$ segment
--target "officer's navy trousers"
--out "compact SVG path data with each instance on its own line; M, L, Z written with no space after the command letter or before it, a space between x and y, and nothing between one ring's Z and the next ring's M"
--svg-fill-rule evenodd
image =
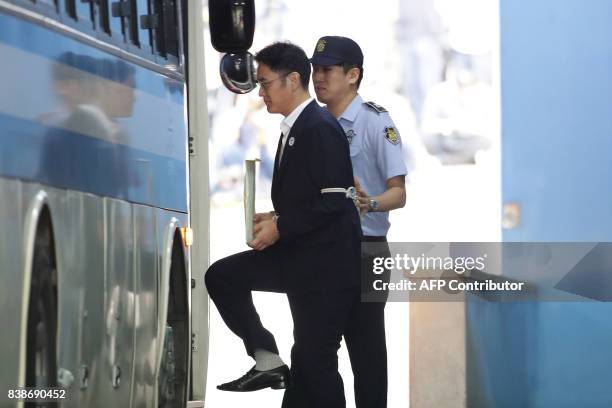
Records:
M355 408L386 408L388 383L387 370L387 355L385 329L385 317L384 313L388 292L372 292L372 284L375 279L381 279L385 282L389 282L391 272L387 270L380 276L372 274L372 258L375 256L390 257L390 251L385 237L375 237L363 236L362 243L372 242L380 253L368 256L366 251L362 251L361 282L362 299L354 304L349 315L349 321L344 333L344 337L351 363L354 379Z

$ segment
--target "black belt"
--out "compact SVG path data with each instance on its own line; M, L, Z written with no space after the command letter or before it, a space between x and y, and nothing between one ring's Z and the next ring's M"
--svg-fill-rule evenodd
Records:
M387 242L386 236L369 236L366 235L362 236L362 242Z

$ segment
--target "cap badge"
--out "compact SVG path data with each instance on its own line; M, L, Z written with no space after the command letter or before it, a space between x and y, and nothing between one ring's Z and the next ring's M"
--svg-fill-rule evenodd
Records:
M319 40L316 46L316 51L319 52L323 52L326 46L326 41L322 39L320 40Z
M295 141L294 137L290 137L288 141L288 145L291 146L293 146L295 142Z
M393 127L385 127L384 131L385 133L385 137L388 141L394 145L397 145L399 142L399 136L395 128Z

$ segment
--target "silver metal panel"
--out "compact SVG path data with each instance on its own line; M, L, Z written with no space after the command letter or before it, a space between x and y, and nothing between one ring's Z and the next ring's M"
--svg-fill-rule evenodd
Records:
M207 109L206 77L205 72L204 38L201 34L204 30L204 20L195 13L189 13L187 27L189 52L188 69L190 77L187 93L189 100L189 136L193 139L189 163L189 171L190 189L189 194L190 222L194 235L194 240L190 255L191 274L196 286L191 292L192 297L191 310L192 331L195 336L192 353L193 381L192 387L194 398L205 400L208 359L208 329L209 305L208 296L204 282L204 273L209 264L209 215L210 211L208 147L209 143L208 132L209 127ZM203 0L193 0L190 4L193 10L203 9Z
M19 358L21 318L23 286L24 282L22 274L23 266L22 248L23 236L23 220L21 183L19 181L0 178L0 197L7 197L0 206L0 282L3 282L0 286L0 312L0 340L2 368L0 372L0 384L10 387L19 385Z
M74 392L72 396L76 407L95 406L103 383L108 380L101 370L105 356L103 352L104 338L104 271L104 243L103 200L99 197L90 194L74 193L79 199L69 201L69 210L73 217L74 222L71 227L76 242L77 251L74 260L84 285L83 291L84 300L77 313L80 324L79 341L79 347L81 351L77 367L73 367L75 378ZM88 375L85 382L85 376L84 369Z
M76 376L83 351L83 312L86 308L86 295L85 290L87 278L84 272L88 269L86 261L87 257L86 251L90 246L85 238L90 234L86 226L87 216L83 208L81 194L73 192L68 192L31 183L24 183L25 196L30 197L42 188L48 196L48 205L50 210L54 236L58 278L58 367L69 371L71 375ZM78 407L81 396L77 382L73 381L68 387L69 392L72 397L64 406L69 407Z
M160 262L160 267L158 277L158 292L157 296L158 300L157 327L157 336L160 340L157 351L156 360L156 378L159 377L165 328L167 316L167 310L169 291L169 280L172 240L173 234L175 229L180 226L178 218L174 217L172 213L156 210L158 228L157 243Z
M63 403L63 407L102 406L111 383L106 340L105 285L105 250L104 241L107 233L104 221L104 203L102 198L89 194L52 188L32 183L24 183L24 197L31 197L43 188L47 195L53 225L58 275L58 367L68 370L74 379L68 388L71 398ZM132 233L130 223L131 215L128 203L122 205L127 208L128 229L122 231L123 238L114 237L115 241L128 242L125 252L131 253ZM129 359L131 358L132 344L128 342L121 348L129 350ZM129 401L129 381L126 395L119 398ZM84 368L88 374L86 385L82 377ZM127 370L122 376L129 375L129 364L122 364Z
M156 364L156 375L158 375L160 367L163 342L163 336L167 314L167 305L169 293L169 277L173 240L176 228L187 226L187 216L186 214L167 211L156 209L158 230L157 242L161 264L159 275L160 282L158 296L159 301L158 326L158 336L161 342L158 352ZM187 287L190 287L190 277L187 273ZM188 261L189 257L186 253L186 264L187 270L189 270ZM191 326L188 331L191 332Z
M65 384L71 396L70 400L65 402L64 407L81 407L87 395L79 390L80 381L78 377L81 361L91 359L91 350L96 346L86 345L86 342L91 335L87 327L94 321L96 307L91 306L100 298L93 294L91 288L96 282L96 276L102 273L102 267L98 265L102 248L99 239L96 244L96 238L101 232L100 226L96 234L94 218L101 213L101 203L96 206L93 196L84 201L84 194L51 188L32 183L24 183L24 192L26 197L31 197L41 190L45 191L51 215L55 245L58 279L58 367L68 371L75 379ZM87 317L91 309L94 316ZM100 291L101 286L99 282L96 290ZM102 304L98 301L98 311Z
M75 377L69 388L71 399L64 402L63 407L91 407L126 406L153 407L156 397L156 378L163 341L160 334L161 309L165 309L158 298L161 291L160 282L164 282L166 291L173 233L175 227L186 225L187 215L136 205L83 193L51 188L34 183L23 183L16 180L0 179L0 196L13 198L0 208L0 247L2 282L0 289L2 310L10 310L12 305L24 303L22 291L11 289L17 287L23 289L23 256L13 256L23 253L23 223L32 201L42 190L46 193L53 224L58 274L58 365L71 373ZM3 384L18 384L19 353L6 353L19 347L19 330L2 330L3 366L0 375ZM0 314L5 328L17 328L20 324L18 310L13 314ZM116 366L122 370L118 389L113 388L113 370ZM81 371L84 366L88 371L87 387L81 381Z
M157 352L160 342L157 336L157 320L158 304L157 300L159 271L157 238L158 234L156 211L153 207L134 205L133 210L135 249L134 257L137 280L137 295L135 299L135 335L134 348L136 352L134 360L134 372L132 390L132 408L154 407L156 388L155 370Z
M104 258L105 274L105 314L104 318L105 332L104 362L101 366L102 380L96 396L96 406L126 406L129 400L132 378L132 364L134 357L134 337L135 283L136 277L133 270L134 254L132 211L130 204L116 200L104 198L105 240ZM116 382L118 368L120 372L119 383Z

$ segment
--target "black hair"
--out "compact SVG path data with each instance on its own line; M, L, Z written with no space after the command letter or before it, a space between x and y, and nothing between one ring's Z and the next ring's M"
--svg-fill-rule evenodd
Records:
M119 59L114 61L115 68L114 66L112 78L117 81L121 83L126 83L129 81L133 81L135 76L135 68L131 65L124 61Z
M356 84L357 89L359 89L361 81L362 81L363 77L363 67L356 64L347 62L344 62L337 65L340 66L344 69L343 70L344 74L348 73L349 70L354 68L358 68L359 70L359 76L357 81Z
M86 55L76 54L72 52L65 52L58 57L53 67L52 73L54 80L86 80L89 78L87 74L98 75L97 68L96 59Z
M255 56L255 62L267 65L273 71L282 75L289 74L296 71L300 76L300 81L303 89L307 90L309 84L311 69L309 60L303 49L296 45L288 42L275 42L259 51Z
M54 80L75 80L86 81L91 80L90 75L107 79L125 84L134 79L135 73L134 67L125 61L118 59L100 59L85 55L77 54L70 52L65 52L57 58L52 72Z

